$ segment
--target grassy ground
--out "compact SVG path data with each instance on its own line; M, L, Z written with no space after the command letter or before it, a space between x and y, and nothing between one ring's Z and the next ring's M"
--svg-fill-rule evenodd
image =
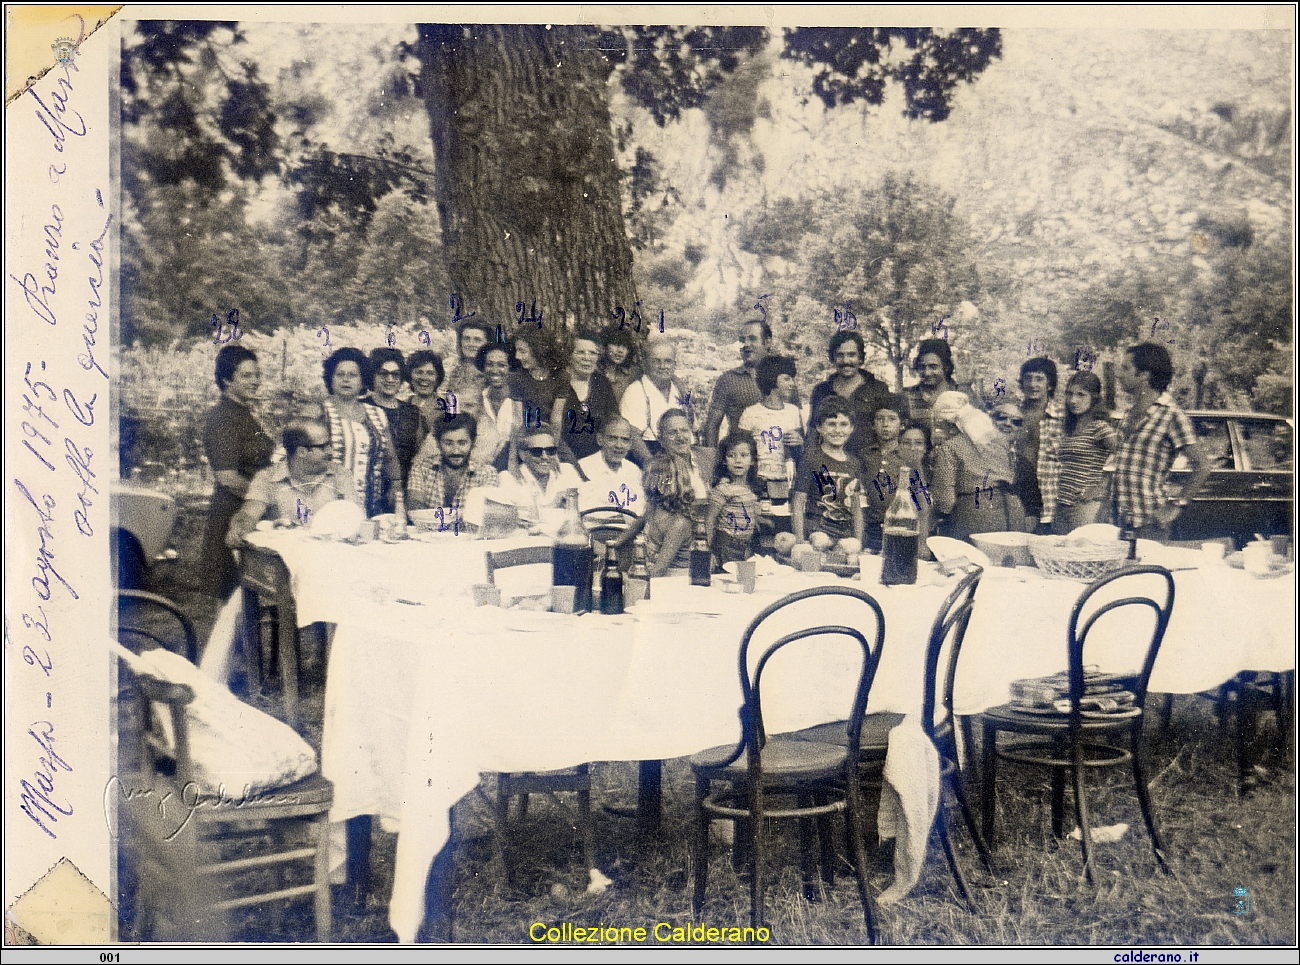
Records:
M953 832L977 907L973 913L960 901L941 851L933 839L922 879L907 899L879 910L882 941L891 944L1271 944L1296 944L1295 789L1293 758L1281 752L1273 715L1263 715L1253 744L1254 775L1245 791L1238 791L1233 745L1207 698L1177 696L1170 728L1160 731L1148 720L1152 800L1174 872L1165 877L1156 866L1127 770L1117 767L1090 774L1090 808L1096 825L1129 824L1121 841L1096 846L1097 885L1085 884L1079 842L1054 839L1050 829L1048 772L1002 761L999 768L998 836L993 877L983 872L963 827ZM612 812L635 807L637 772L632 762L593 765L594 844L598 866L614 883L604 894L589 897L571 810L534 796L516 854L517 880L510 888L495 848L490 803L495 787L491 776L457 806L453 936L456 942L527 943L533 922L640 927L691 922L688 842L693 798L690 770L683 759L665 762L663 831L655 841L640 840L634 818ZM772 944L855 944L864 941L862 913L840 830L841 862L835 885L810 904L801 895L796 828L788 823L774 823L765 910ZM336 941L392 941L386 922L397 837L373 831L372 890L363 909L339 900L334 924ZM748 885L732 868L726 841L713 839L704 924L728 928L749 924ZM195 619L203 640L218 607L187 574L184 551L180 560L157 573L156 589L178 601ZM238 922L243 940L312 940L310 905L300 904L277 916L250 914ZM308 688L304 710L308 738L318 746L323 699L319 688ZM877 894L890 883L888 849L873 857L870 881ZM1234 888L1250 891L1250 913L1235 914Z

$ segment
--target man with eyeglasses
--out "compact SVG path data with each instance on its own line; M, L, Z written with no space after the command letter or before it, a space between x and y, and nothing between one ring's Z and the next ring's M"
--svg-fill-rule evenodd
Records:
M521 520L531 523L540 521L540 509L561 506L565 491L581 489L582 481L573 465L560 462L555 435L550 427L544 424L526 432L519 449L520 464L517 470L500 472L498 493L493 496L494 500L513 504L518 508Z
M341 499L355 500L356 487L332 459L329 430L319 422L295 421L285 429L282 438L286 459L258 472L250 483L244 502L232 520L227 536L227 546L241 548L247 535L265 518L295 525L310 525L313 515L326 504Z
M494 471L489 467L478 469L470 464L477 433L477 422L473 416L463 412L435 423L433 433L424 442L412 465L406 493L406 503L409 510L451 508L463 505L466 493L471 489L496 485Z

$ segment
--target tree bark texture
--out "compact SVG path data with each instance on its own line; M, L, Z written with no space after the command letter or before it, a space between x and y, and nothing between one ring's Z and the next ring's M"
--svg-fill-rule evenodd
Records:
M636 299L606 92L609 68L584 28L525 25L425 25L419 27L418 57L421 63L421 89L430 118L436 168L436 194L452 291L462 298L463 308L507 333L519 328L518 302L532 325L533 300L547 330L557 333L577 327L605 327L616 305L630 311Z

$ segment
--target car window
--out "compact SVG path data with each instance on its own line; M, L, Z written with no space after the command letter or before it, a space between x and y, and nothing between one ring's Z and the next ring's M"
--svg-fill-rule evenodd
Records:
M1192 417L1192 422L1202 454L1212 469L1219 470L1235 468L1226 420L1221 417ZM1186 457L1180 454L1177 458L1172 468L1177 469L1187 469Z
M1293 469L1293 429L1287 423L1275 420L1253 419L1239 419L1238 423L1249 468L1260 471Z

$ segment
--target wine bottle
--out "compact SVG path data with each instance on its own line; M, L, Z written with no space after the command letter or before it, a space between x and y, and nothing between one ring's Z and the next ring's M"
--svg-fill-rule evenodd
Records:
M706 527L703 518L695 522L694 538L689 555L690 584L698 586L711 586L711 563L712 555L708 544Z
M616 615L624 613L624 577L619 568L615 547L608 545L606 553L605 564L601 581L600 612L605 615Z
M884 518L882 530L882 552L883 560L880 581L883 585L915 584L917 580L917 557L919 550L920 531L919 518L910 489L906 486L900 486ZM900 467L900 478L906 480L910 478L910 470L906 467Z
M574 613L590 612L592 605L593 573L593 554L590 539L582 524L578 509L578 496L576 488L564 493L565 520L560 529L553 550L553 584L557 586L575 586Z

